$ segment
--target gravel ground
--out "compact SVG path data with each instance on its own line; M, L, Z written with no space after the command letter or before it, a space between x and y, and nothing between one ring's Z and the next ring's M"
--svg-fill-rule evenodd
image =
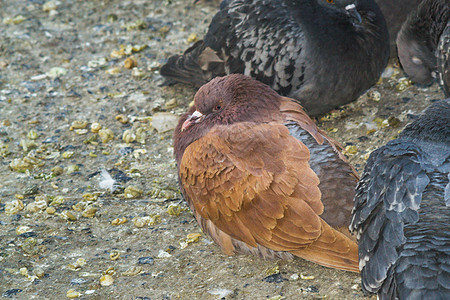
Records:
M2 181L0 185L0 297L19 299L63 299L70 296L88 299L271 299L367 299L360 290L358 274L329 269L298 259L290 261L267 261L242 255L227 257L202 233L180 196L176 180L176 168L172 153L172 129L179 114L186 110L195 92L193 88L182 85L161 88L162 78L157 71L170 54L181 52L204 33L217 7L214 2L202 1L194 6L190 0L80 1L2 0L0 4L0 173ZM393 138L418 112L443 95L436 84L429 87L410 86L394 63L387 77L357 101L318 120L319 125L344 146L351 162L360 173L369 152Z

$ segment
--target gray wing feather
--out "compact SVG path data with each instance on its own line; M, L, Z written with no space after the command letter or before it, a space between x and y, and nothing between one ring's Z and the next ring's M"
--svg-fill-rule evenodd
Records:
M349 164L340 158L340 157L326 139L323 144L318 144L316 140L305 130L300 127L297 122L291 121L284 124L289 128L290 134L299 140L307 146L310 152L310 166L320 179L319 187L322 193L322 202L324 205L324 212L321 216L331 227L348 227L352 208L352 200L355 194L356 178L353 174L353 170Z
M360 268L361 272L363 289L370 292L377 292L382 288L384 294L395 298L395 278L391 276L393 272L392 268L398 258L397 247L405 243L404 224L415 224L419 218L418 210L420 206L423 192L430 181L420 162L421 158L420 152L412 145L404 146L401 141L392 141L371 154L360 182L357 186L350 230L357 232L359 241Z
M444 197L446 206L449 207L450 205L450 172L448 176L449 179L449 183L446 185L445 190L445 195Z

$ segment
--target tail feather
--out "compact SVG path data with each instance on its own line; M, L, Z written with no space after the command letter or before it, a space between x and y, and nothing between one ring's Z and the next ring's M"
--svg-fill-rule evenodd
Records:
M224 75L224 71L223 62L212 49L204 45L203 41L197 41L194 45L187 49L182 56L177 55L170 57L167 63L160 69L160 74L166 78L166 84L172 84L175 82L180 82L194 85L195 87L199 87L206 83L215 76Z
M359 273L358 247L357 244L344 234L334 229L324 222L323 223L324 231L319 239L306 248L293 251L291 253L302 258L324 266Z

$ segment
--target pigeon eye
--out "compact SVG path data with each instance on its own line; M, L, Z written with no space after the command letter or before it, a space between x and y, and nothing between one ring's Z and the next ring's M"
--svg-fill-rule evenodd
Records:
M411 59L414 64L418 65L422 65L423 63L421 59L417 57L413 56L415 57L411 57L413 58Z
M326 2L330 4L334 4L334 0L326 0Z
M214 111L219 111L221 109L221 105L216 105L213 110Z

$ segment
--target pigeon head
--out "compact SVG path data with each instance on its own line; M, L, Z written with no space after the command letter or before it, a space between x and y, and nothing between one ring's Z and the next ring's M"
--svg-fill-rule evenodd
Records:
M346 14L352 21L352 23L356 24L360 24L362 21L361 15L359 13L356 6L357 5L357 1L353 0L318 0L318 3L326 8L342 12Z
M216 124L221 125L231 124L237 122L259 122L268 120L273 112L278 111L279 105L278 100L280 96L268 86L247 76L240 74L233 74L228 76L215 78L208 83L201 87L194 97L194 104L195 110L184 122L181 129L183 131L193 126L204 126L209 127Z
M280 103L279 102L280 97L276 92L266 85L247 76L240 74L232 74L224 77L217 77L201 87L194 97L194 106L185 114L180 119L174 133L174 151L178 162L180 161L185 149L193 142L205 135L210 129L216 125L223 125L232 124L238 122L269 122L273 120L279 120L281 117L279 110Z
M434 76L433 74L436 70L436 60L432 49L423 43L419 42L419 40L414 38L409 38L410 34L402 29L397 38L397 43L398 55L402 66L405 72L408 74L412 81L423 84L427 84L431 82Z
M448 3L448 0L424 0L419 4L418 8L409 15L398 34L397 39L397 43L398 55L403 68L413 82L425 84L430 83L438 74L436 56L436 51L442 34L448 23L450 11Z
M355 3L358 1L352 0L316 0L323 6L327 6L332 7L343 8L345 9L348 5L352 5L355 6Z

